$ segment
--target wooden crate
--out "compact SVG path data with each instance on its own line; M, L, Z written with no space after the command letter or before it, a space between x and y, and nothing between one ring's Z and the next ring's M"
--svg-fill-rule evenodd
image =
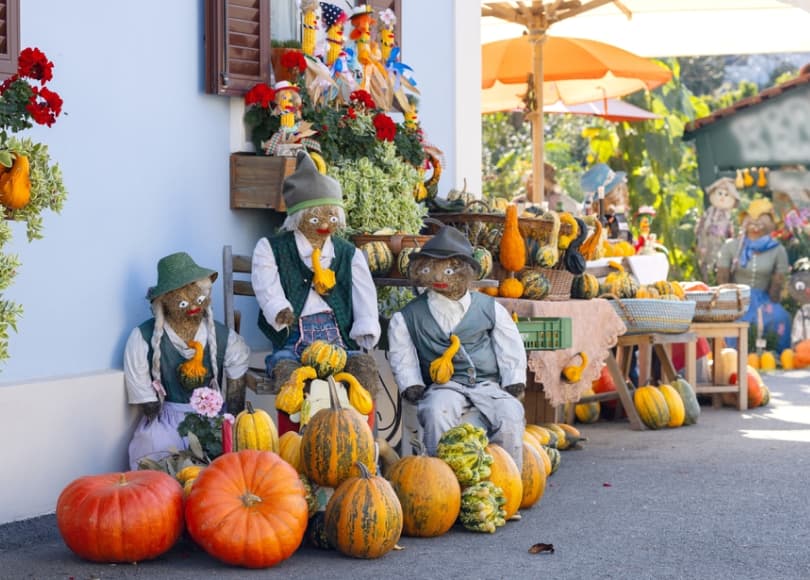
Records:
M535 381L533 373L529 372L527 376L528 382L523 403L525 410L525 416L527 424L537 424L545 422L555 422L555 408L551 405L546 397L541 384Z
M282 191L283 179L295 171L296 157L266 156L258 155L251 153L232 153L230 157L230 209L272 209L278 211L286 211Z

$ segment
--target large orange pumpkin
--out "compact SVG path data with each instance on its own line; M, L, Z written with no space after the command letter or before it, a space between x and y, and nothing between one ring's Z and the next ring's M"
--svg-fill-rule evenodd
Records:
M422 537L434 537L446 533L454 524L459 514L461 503L461 487L455 474L448 464L439 458L426 456L424 446L419 444L419 454L401 458L390 468L387 477L400 501L403 513L403 534L407 536Z
M372 475L364 463L358 462L357 466L361 476L347 478L339 485L326 505L324 524L327 539L337 550L346 555L358 558L371 559L381 557L394 548L401 536L403 525L403 513L400 502L390 483L381 476Z
M362 462L372 473L376 473L374 437L366 421L357 411L351 408L341 408L336 392L334 379L330 375L327 379L329 384L331 408L318 411L310 420L302 436L300 451L302 472L315 483L321 486L336 488L343 480L358 474L356 462Z
M272 566L290 557L301 544L307 526L308 510L305 489L295 469L272 451L243 450L220 456L199 474L186 501L185 516L189 534L209 555L229 564L251 568L264 568Z
M488 480L503 490L506 501L503 507L505 514L505 519L508 519L518 511L523 498L521 471L510 454L500 446L490 442L486 447L486 452L494 458L491 467L491 473Z
M135 562L152 559L168 551L176 542L183 530L183 492L179 482L164 472L147 470L121 472L80 477L66 486L57 500L56 518L59 531L67 546L81 558L97 562Z
M523 459L521 471L522 487L522 498L519 508L524 509L529 508L536 504L542 497L544 493L547 479L547 475L545 469L545 465L538 450L530 444L524 441L523 448Z
M748 389L747 387L748 408L755 408L761 405L763 398L762 386L756 375L748 371L747 376ZM726 400L724 397L724 402L729 403L733 406L737 406L738 402L738 394L731 394ZM729 376L729 384L733 385L737 385L737 373L735 372Z
M796 344L794 351L794 368L802 368L810 366L810 339L806 339Z

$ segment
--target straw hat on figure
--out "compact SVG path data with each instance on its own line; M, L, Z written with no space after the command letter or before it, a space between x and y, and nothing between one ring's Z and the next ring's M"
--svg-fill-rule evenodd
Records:
M788 269L787 250L770 234L776 229L777 221L771 200L761 198L752 201L747 210L740 213L741 235L726 241L720 250L717 263L717 280L719 284L733 283L749 285L751 289L751 300L747 311L740 320L748 322L756 328L761 317L763 325L762 337L775 336L777 341L773 349L779 352L790 347L790 316L780 303ZM731 347L735 344L730 338L726 341Z
M726 177L717 180L706 188L710 204L698 222L696 233L698 264L702 281L709 282L715 278L715 270L719 251L726 241L734 236L733 212L741 198L732 178Z
M447 225L410 258L409 277L415 285L428 289L392 316L388 332L390 365L403 398L416 406L427 453L435 455L439 439L445 431L466 421L484 429L490 440L502 446L513 458L518 466L522 466L522 439L525 426L525 413L521 400L525 392L527 362L523 341L515 323L506 309L491 297L469 289L481 270L466 235Z
M365 257L353 244L333 235L346 225L341 185L334 179L319 172L309 154L298 152L296 171L285 179L282 189L288 214L277 235L259 239L252 257L252 283L260 309L259 327L272 343L273 351L265 360L273 391L277 392L301 364L300 357L305 348L315 340L324 340L348 350L346 368L373 396L379 389L378 369L372 355L365 353L376 345L381 334L376 289ZM279 432L283 431L280 417Z
M184 449L186 445L176 429L191 409L189 402L194 389L206 386L220 392L226 384L225 409L233 415L243 410L245 402L245 374L248 368L249 348L241 336L213 318L211 302L211 288L218 275L215 271L198 266L186 252L179 252L162 258L158 263L158 284L148 290L148 296L154 316L133 329L126 343L124 355L124 374L129 403L140 407L143 415L138 424L129 447L130 469L138 469L138 460L147 457L157 461L169 454L171 449Z

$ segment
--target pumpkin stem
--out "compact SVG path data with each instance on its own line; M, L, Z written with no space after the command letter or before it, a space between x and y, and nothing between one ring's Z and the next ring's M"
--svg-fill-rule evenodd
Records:
M245 492L240 498L243 503L244 507L252 507L254 504L262 502L262 498L250 492Z
M370 471L366 465L363 462L359 461L355 463L360 472L360 477L364 479L369 479L373 476Z
M121 473L119 479L118 484L121 486L125 486L129 484L129 482L126 477L126 473Z
M250 401L246 401L246 409L250 415L255 413L255 411L251 402Z
M327 377L327 381L329 390L330 402L331 409L334 411L338 411L342 409L338 396L335 381L332 375Z

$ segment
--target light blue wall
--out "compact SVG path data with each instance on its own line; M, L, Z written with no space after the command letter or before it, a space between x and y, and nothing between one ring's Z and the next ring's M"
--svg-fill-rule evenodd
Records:
M14 241L4 249L18 254L23 265L5 296L23 305L26 313L10 338L10 359L0 367L0 384L86 373L120 367L124 342L132 327L151 315L144 292L156 282L156 263L160 257L179 250L188 251L199 264L220 270L222 244L232 244L236 252L249 254L260 232L271 226L267 212L229 209L229 98L204 94L202 0L142 0L138 2L23 0L21 11L21 46L39 46L56 65L50 87L64 98L64 113L51 128L35 128L29 132L35 139L48 144L52 158L60 163L69 195L62 214L44 213L44 239L27 243L23 224L14 224ZM222 317L221 282L216 283L214 308L218 319ZM263 341L248 329L248 342L263 347ZM255 320L255 311L247 304L246 320Z

